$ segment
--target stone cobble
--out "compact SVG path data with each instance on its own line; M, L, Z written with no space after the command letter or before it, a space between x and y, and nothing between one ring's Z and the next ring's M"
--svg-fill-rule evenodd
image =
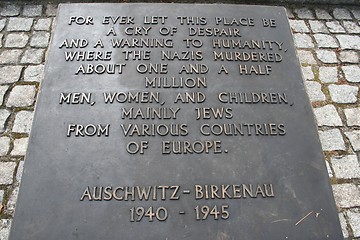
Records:
M331 129L329 130L319 130L319 135L323 151L345 151L346 149L345 143L340 130L338 129Z
M360 108L347 108L343 110L345 111L344 112L346 117L347 125L351 127L356 126L360 126L360 120L359 116L360 112Z
M355 130L347 132L344 133L349 140L353 149L353 151L358 152L360 151L360 131L358 130Z
M13 88L12 89L7 100L6 105L8 107L27 107L33 105L36 92L36 86L34 85L18 85Z
M351 50L360 50L360 36L356 35L336 35L337 40L338 39L341 49L344 50L350 49Z
M314 36L316 43L319 48L338 48L338 44L334 37L329 34L317 33L319 34L314 34Z
M334 83L338 82L338 71L337 67L333 67L324 66L320 67L319 68L319 74L318 79L319 77L320 82L325 83Z
M333 102L338 103L355 103L357 102L358 90L358 86L342 85L332 84L328 86L331 98Z
M11 18L10 17L6 30L9 32L15 32L30 31L33 24L33 18L15 17Z
M4 47L7 48L21 48L25 47L29 39L29 37L24 33L11 33L13 34L8 34L5 41Z
M344 28L345 27L342 27L339 21L329 21L331 22L326 22L326 26L328 27L330 33L344 33L346 32Z
M337 57L335 52L331 50L327 50L321 49L316 51L317 58L323 63L337 63Z
M27 137L25 138L15 139L14 141L14 145L12 151L11 150L11 155L16 156L24 156L26 153L26 151L28 143L28 139Z
M351 65L349 66L344 66L343 65L342 70L345 76L345 78L348 82L352 82L357 83L355 82L360 82L360 67L357 65Z
M25 69L24 75L24 79L22 80L29 82L40 82L41 80L44 76L44 65L42 64L39 65L29 66Z
M342 63L358 63L359 61L359 57L357 52L353 51L341 51L339 55L339 58Z
M319 101L325 101L326 99L326 97L324 93L322 92L321 87L322 87L321 84L315 81L306 81L305 83L305 87L306 85L308 96L309 94L310 101L314 102Z
M336 156L331 158L332 167L333 167L335 173L335 177L339 179L347 179L360 178L360 169L359 162L356 155L346 155L344 156Z
M331 104L316 108L315 107L314 112L317 122L318 126L343 126L343 124L339 115L334 105L329 105Z
M354 237L360 237L360 212L353 210L352 210L348 212L349 221L352 228Z
M23 66L3 66L1 67L0 68L0 84L4 84L16 82L20 79L21 72L23 68Z
M344 237L348 239L360 239L360 168L359 164L360 148L360 109L359 94L360 72L359 62L360 56L360 8L355 6L302 6L292 5L286 7L304 77L305 83L318 125L320 141L324 152L325 160L332 186ZM15 207L24 161L38 90L44 75L44 67L46 52L52 32L57 11L57 4L14 4L10 2L4 2L0 8L0 240L7 240Z

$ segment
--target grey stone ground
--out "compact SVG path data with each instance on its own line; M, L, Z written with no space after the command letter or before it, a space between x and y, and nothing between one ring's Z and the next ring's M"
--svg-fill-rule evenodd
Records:
M300 6L286 5L298 52L309 97L312 103L318 124L319 134L323 149L344 235L345 239L360 239L360 168L359 164L360 152L360 103L359 99L360 71L359 59L360 55L360 6L327 6L323 5L313 6ZM39 86L42 81L46 54L56 15L57 4L39 4L30 5L15 3L0 2L0 240L7 240L15 206L31 124Z

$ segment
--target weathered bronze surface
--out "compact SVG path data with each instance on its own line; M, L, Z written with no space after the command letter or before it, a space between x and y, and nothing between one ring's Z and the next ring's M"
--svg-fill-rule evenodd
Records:
M285 10L279 7L228 5L166 4L65 4L60 6L55 30L47 60L45 79L42 83L29 145L21 187L10 239L14 240L69 239L237 239L245 240L264 239L306 239L317 240L342 238L341 231L311 108L305 90Z

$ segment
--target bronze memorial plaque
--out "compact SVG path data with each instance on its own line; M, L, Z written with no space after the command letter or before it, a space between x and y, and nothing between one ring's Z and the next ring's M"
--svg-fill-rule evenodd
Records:
M312 111L305 89L285 9L281 7L235 5L165 4L64 4L59 7L55 30L47 59L45 78L42 83L28 149L16 212L10 240L63 240L138 239L171 240L176 239L307 240L341 239L342 235Z

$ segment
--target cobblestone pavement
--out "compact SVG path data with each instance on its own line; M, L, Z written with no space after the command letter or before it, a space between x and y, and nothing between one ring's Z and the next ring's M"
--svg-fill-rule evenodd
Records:
M294 36L295 44L297 48L309 97L312 103L317 121L319 133L338 210L344 236L348 239L360 239L360 103L359 99L360 73L359 59L360 55L360 7L348 6L344 7L332 6L310 6L306 7L286 6ZM1 3L0 10L0 190L0 240L7 240L15 207L23 166L34 110L36 98L43 75L46 52L55 20L57 4L27 5L5 3Z

